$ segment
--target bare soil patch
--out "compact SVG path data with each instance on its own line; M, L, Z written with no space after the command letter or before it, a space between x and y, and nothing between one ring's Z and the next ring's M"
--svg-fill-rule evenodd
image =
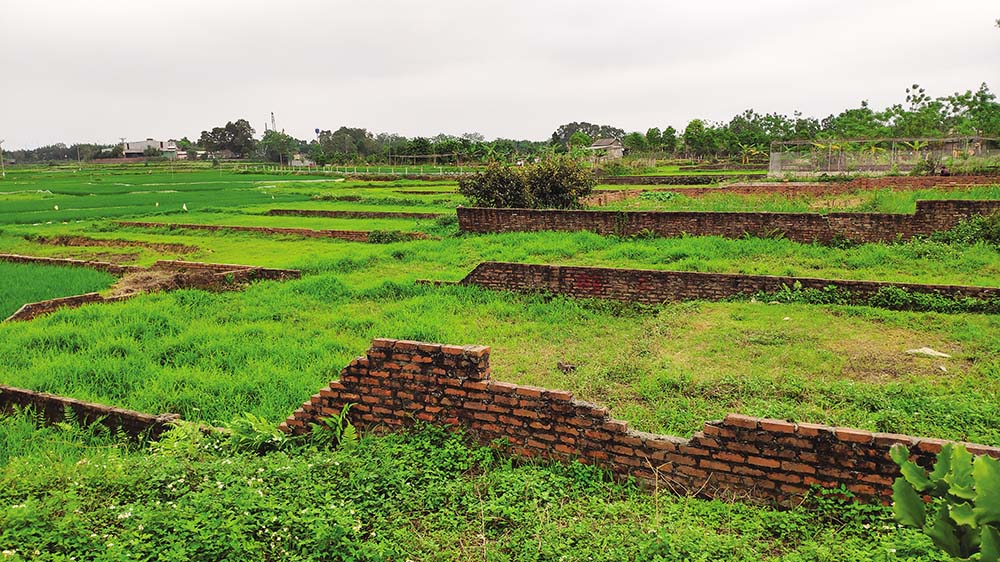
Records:
M195 246L172 243L163 243L113 239L98 239L80 236L53 236L49 237L39 236L29 236L25 239L35 242L48 245L65 246L106 247L141 247L167 253L179 253L183 254L196 252L201 250Z

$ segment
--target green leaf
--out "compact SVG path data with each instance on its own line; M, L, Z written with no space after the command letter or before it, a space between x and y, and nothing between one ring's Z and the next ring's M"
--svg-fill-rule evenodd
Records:
M925 507L922 499L907 480L901 477L896 479L893 485L893 511L896 521L905 526L917 528L922 528L925 523Z
M928 491L935 487L934 482L927 477L927 472L922 468L910 461L907 461L900 465L900 471L902 475L913 488L920 492Z
M980 562L1000 562L1000 531L993 527L985 525L982 529L981 539Z
M943 478L948 484L948 493L958 498L970 500L974 500L976 495L975 488L975 481L973 478L973 456L963 445L957 445L952 449L951 466L948 474Z
M951 471L952 461L954 457L954 445L951 443L945 443L938 455L932 471L928 476L930 479L935 481L944 479Z
M952 556L963 556L958 535L957 530L950 518L947 509L943 508L938 510L934 519L924 527L924 534L931 538L936 545L947 553Z
M980 455L975 461L973 468L973 475L976 487L976 506L974 510L977 522L981 525L991 524L1000 524L1000 462L987 455Z
M948 506L950 518L958 525L962 525L970 527L976 527L976 523L972 505L966 501L962 503Z
M902 444L896 443L890 449L890 457L896 464L901 466L909 460L910 453L908 448Z

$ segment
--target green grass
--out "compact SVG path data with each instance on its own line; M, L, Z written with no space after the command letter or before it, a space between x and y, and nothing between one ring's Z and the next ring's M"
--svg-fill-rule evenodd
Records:
M7 317L25 304L45 300L104 290L114 283L115 277L109 274L89 269L29 264L22 264L0 261L0 320Z
M811 196L790 196L773 194L747 195L727 193L723 190L696 197L687 196L682 193L646 191L635 198L612 203L600 209L614 210L701 211L724 212L794 212L798 213L859 212L888 213L915 213L917 200L945 199L990 200L1000 199L1000 185L951 189L931 189L911 191L875 190L815 197Z
M58 247L25 240L25 236L79 235L110 240L179 243L200 248L182 259L302 269L300 281L256 283L243 292L219 293L185 290L62 311L25 323L0 325L0 382L150 412L179 412L187 419L222 424L247 411L277 423L365 350L373 336L492 346L493 379L573 391L578 398L602 404L638 429L684 436L731 412L1000 445L1000 315L895 312L852 306L735 302L670 304L654 307L486 291L472 287L415 285L416 278L457 280L486 260L996 286L1000 273L1000 249L991 244L930 241L838 247L800 244L778 239L697 237L620 239L585 232L466 235L439 221L336 219L261 216L269 207L448 212L464 200L459 194L408 195L397 190L454 190L454 183L353 182L199 169L174 179L191 212L166 213L128 202L144 194L65 195L75 201L117 201L129 214L104 204L80 209L94 214L63 224L40 193L0 194L0 252L99 258L113 254L143 265L170 256L146 248ZM0 423L0 549L74 550L78 559L122 557L112 544L138 554L154 548L160 558L296 559L298 547L329 554L341 540L371 558L455 559L538 560L565 553L568 558L661 559L890 559L888 549L919 558L928 548L900 530L832 522L813 508L780 513L736 504L651 495L602 481L587 469L510 465L500 457L481 465L484 453L438 437L429 450L424 436L369 438L358 453L302 451L236 459L222 451L190 459L121 447L80 433L35 429L16 416ZM422 229L442 239L383 244L228 233L117 228L109 219L119 216L151 221L394 230ZM87 193L74 171L40 170L29 181ZM118 183L139 184L144 174L117 168L106 172ZM904 353L924 345L953 355L951 359L927 359ZM910 195L884 194L876 205L901 209L912 202ZM181 477L198 485L174 496L165 486ZM244 483L259 472L269 485L263 497ZM202 533L183 524L196 515L210 523ZM213 174L232 183L193 185ZM577 364L575 373L561 372L558 362ZM27 205L10 212L6 201ZM331 539L323 529L345 531Z
M36 560L422 560L447 561L628 560L879 560L883 559L938 560L924 535L894 526L887 509L870 506L849 506L822 495L788 511L646 492L629 483L614 483L602 472L583 465L518 464L495 450L468 445L461 436L429 428L406 434L364 439L351 450L303 447L259 456L229 452L224 444L194 431L167 437L168 446L139 452L74 427L36 429L27 416L0 417L0 439L14 449L0 448L0 546L7 560Z

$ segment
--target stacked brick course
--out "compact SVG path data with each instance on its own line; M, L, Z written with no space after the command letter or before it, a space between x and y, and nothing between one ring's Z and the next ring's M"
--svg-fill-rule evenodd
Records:
M719 187L679 188L666 188L652 190L659 192L673 192L689 197L699 197L711 194L760 195L777 195L789 197L806 196L826 196L852 193L860 191L880 189L889 189L897 191L910 191L935 188L947 190L979 185L1000 185L1000 176L956 176L954 177L888 177L870 178L864 177L842 182L761 182L728 184ZM581 199L581 204L588 206L600 206L637 197L644 191L638 190L603 190L594 192L591 196Z
M812 213L728 212L648 212L516 209L496 208L458 208L459 228L464 231L482 233L530 231L590 231L605 235L629 236L651 234L667 237L690 235L738 238L745 236L780 236L802 243L827 243L842 239L863 243L891 242L951 229L961 221L976 215L985 215L1000 212L1000 201L946 200L918 200L915 214L861 213L831 213L823 215Z
M490 380L489 347L444 345L376 338L365 356L356 359L341 371L340 378L316 394L281 425L282 430L302 435L319 419L338 414L346 404L354 404L348 414L353 424L369 430L390 430L411 425L418 421L465 428L483 445L503 438L515 455L597 464L623 476L631 476L677 490L710 496L739 497L789 504L799 501L813 484L825 487L844 486L860 499L887 499L898 470L887 454L894 442L909 445L917 461L927 466L945 441L753 417L732 414L720 421L710 421L689 439L632 431L626 422L610 418L607 408L574 399L572 393ZM1000 448L969 444L970 451L1000 458Z
M4 385L0 385L0 413L6 414L12 412L15 406L22 408L30 407L40 414L47 423L55 423L64 420L67 409L71 410L79 422L87 425L99 422L115 432L121 432L134 437L145 433L155 438L167 428L167 424L180 418L179 414L165 414L153 415L79 400L50 394L37 392Z
M441 213L401 212L377 211L348 211L314 210L276 209L272 209L266 214L276 216L301 216L335 218L397 218L420 219L435 219L445 215Z
M124 221L116 221L115 224L126 227L153 228L217 231L232 231L251 232L272 235L290 235L314 238L333 238L357 242L368 242L371 232L367 231L341 230L332 230L326 229L320 230L300 228L226 225L191 224ZM427 234L411 232L399 234L412 239L426 239Z
M721 300L735 296L777 292L797 286L806 289L822 290L832 286L847 293L852 302L863 303L886 287L902 289L912 293L929 293L952 299L969 298L991 301L1000 300L1000 288L986 287L824 279L799 277L647 270L496 262L482 262L458 284L480 286L488 289L521 292L541 292L565 295L578 298L598 298L650 304L691 300Z

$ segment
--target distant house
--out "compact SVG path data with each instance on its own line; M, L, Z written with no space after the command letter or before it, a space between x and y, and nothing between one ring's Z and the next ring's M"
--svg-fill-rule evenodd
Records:
M595 141L588 149L594 152L595 157L599 158L614 159L619 159L623 157L625 153L625 148L620 140L612 138L603 138Z
M123 156L126 158L137 158L145 156L147 150L154 149L159 151L165 157L169 159L177 159L178 149L174 141L160 141L150 138L143 141L126 142L123 147Z
M315 162L310 159L306 156L299 153L292 156L291 160L289 161L289 165L293 167L312 167L316 165Z

